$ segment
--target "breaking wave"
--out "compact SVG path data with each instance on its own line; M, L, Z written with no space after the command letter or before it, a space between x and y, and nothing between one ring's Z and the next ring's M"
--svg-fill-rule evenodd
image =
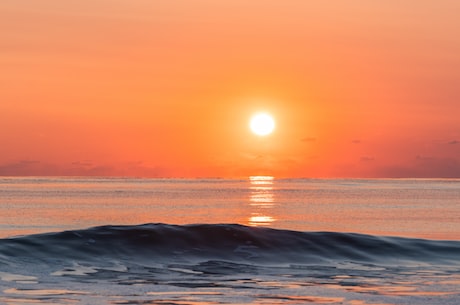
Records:
M326 232L303 232L254 227L232 224L209 224L189 225L145 224L133 226L104 226L87 229L0 239L0 263L7 264L21 259L43 261L55 260L64 261L68 260L91 261L104 259L122 261L135 261L139 263L152 261L159 262L172 262L184 260L203 261L210 261L214 260L243 263L268 264L281 263L322 264L335 263L339 261L351 261L384 264L402 263L407 261L416 262L432 262L450 264L460 264L460 241L442 241L366 235L361 234Z

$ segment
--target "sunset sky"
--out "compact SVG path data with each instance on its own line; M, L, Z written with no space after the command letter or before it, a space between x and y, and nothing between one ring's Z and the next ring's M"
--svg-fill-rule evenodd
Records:
M43 175L181 177L243 177L253 175L272 175L276 177L460 177L460 0L354 1L248 0L1 0L0 6L0 175ZM276 122L276 131L265 137L254 135L249 128L250 117L257 112L269 112Z

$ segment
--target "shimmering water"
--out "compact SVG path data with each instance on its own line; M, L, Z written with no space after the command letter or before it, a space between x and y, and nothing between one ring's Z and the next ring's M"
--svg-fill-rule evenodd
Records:
M303 231L320 231L351 232L381 235L460 240L460 180L415 180L387 179L383 180L315 179L274 179L270 177L253 177L244 180L200 179L193 180L177 179L37 178L0 178L0 237L72 229L79 229L107 224L128 225L147 223L191 224L196 223L235 223L253 226L269 226L275 228Z
M460 304L460 180L417 180L275 179L271 177L253 177L241 180L208 179L184 180L180 179L30 178L6 178L0 179L0 304L166 304L170 305L253 304L338 304L361 305L432 304Z

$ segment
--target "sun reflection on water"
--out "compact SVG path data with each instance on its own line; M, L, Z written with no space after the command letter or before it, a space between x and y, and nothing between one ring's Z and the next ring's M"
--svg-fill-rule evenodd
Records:
M270 210L275 204L275 200L273 190L274 177L270 176L251 176L249 178L251 194L249 199L250 203L249 203L252 208L251 215L248 220L248 224L252 226L268 226L272 224L276 219L272 216L270 216Z

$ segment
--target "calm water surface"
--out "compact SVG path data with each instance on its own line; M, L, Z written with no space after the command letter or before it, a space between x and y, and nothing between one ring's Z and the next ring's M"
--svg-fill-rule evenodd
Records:
M460 240L460 180L452 179L385 179L371 180L331 179L279 179L261 176L240 180L210 179L133 179L111 178L52 178L38 177L16 178L0 177L0 237L73 229L79 229L102 225L127 225L147 223L188 224L209 223L235 223L253 226L264 226L301 231L323 231L346 232L437 239Z

